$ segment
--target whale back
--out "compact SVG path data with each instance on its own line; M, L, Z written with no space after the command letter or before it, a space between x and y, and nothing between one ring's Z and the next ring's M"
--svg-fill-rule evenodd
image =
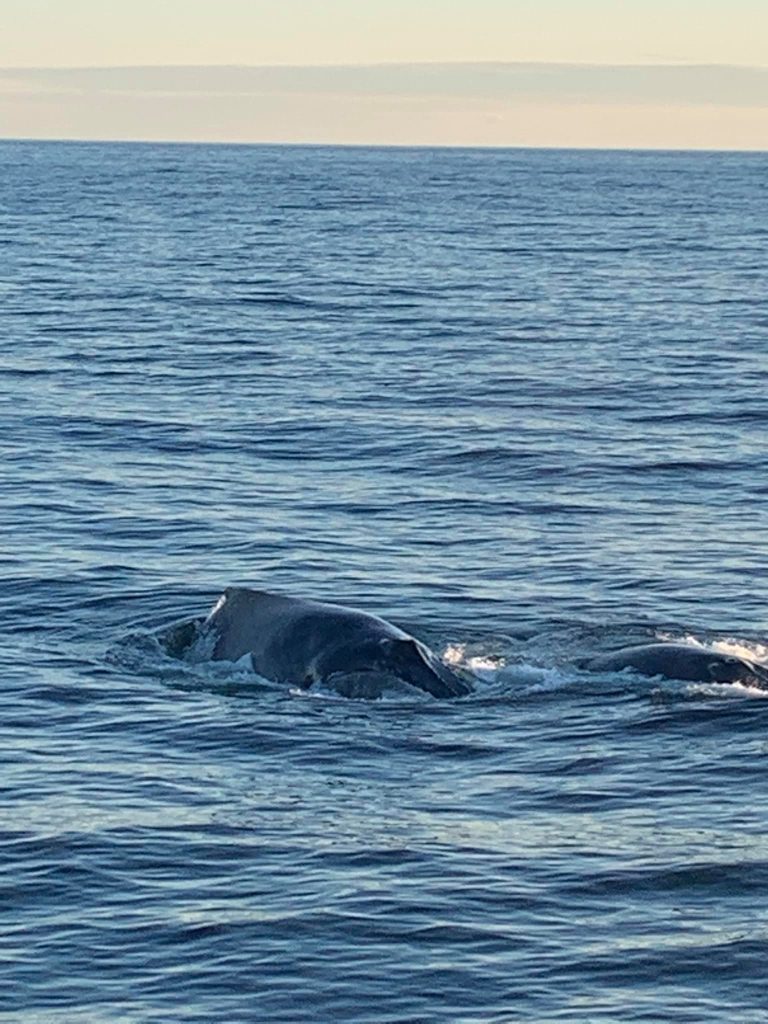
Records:
M396 678L440 697L460 696L470 692L471 686L440 661L427 647L398 627L377 616L340 605L290 597L246 588L227 588L207 618L204 628L214 636L213 659L236 661L248 654L255 672L271 680L306 687L315 682L372 673Z
M689 644L675 643L656 643L624 648L592 659L587 666L592 671L621 671L625 669L632 669L648 676L658 676L685 681L702 682L735 683L768 687L768 669L736 656Z

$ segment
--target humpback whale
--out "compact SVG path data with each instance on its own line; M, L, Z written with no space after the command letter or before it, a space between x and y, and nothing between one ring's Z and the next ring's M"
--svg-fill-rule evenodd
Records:
M660 676L670 679L699 682L736 683L768 689L768 666L753 663L740 657L685 643L661 642L627 647L590 659L584 667L592 671L617 671L631 669L648 676Z
M214 636L213 659L235 661L249 654L254 671L271 681L307 688L318 682L334 683L366 677L407 683L440 698L460 697L472 692L471 682L446 665L423 643L378 616L338 605L245 588L231 587L226 589L204 623L203 632Z

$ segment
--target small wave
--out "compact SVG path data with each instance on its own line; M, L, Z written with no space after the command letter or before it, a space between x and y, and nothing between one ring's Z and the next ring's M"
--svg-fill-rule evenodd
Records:
M487 465L495 463L507 464L511 461L519 462L525 460L531 461L537 456L529 450L502 446L490 446L492 447L472 448L448 454L442 457L445 463L458 465L468 463L474 466L480 464Z
M566 672L557 668L545 668L538 666L523 664L515 667L514 681L519 687L522 683L524 694L550 693L562 690L574 683L575 674Z
M415 702L427 703L434 699L427 693L396 678L376 673L360 673L342 679L325 681L313 684L311 688L290 687L288 693L294 698L327 701L361 701L366 703L389 704L397 706L409 705Z
M158 632L137 632L127 635L106 652L106 661L119 670L154 680L178 689L241 696L267 691L273 692L281 687L254 672L249 654L235 662L211 660L209 652L211 641L210 636L199 628L199 620L193 620ZM198 625L192 642L180 649L177 638L190 626Z

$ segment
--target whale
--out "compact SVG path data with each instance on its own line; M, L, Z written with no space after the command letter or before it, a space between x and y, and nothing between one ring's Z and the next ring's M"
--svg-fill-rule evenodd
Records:
M270 681L306 689L318 683L341 685L370 681L406 683L439 698L457 698L473 692L470 678L448 667L424 643L379 616L344 606L243 587L230 587L225 590L202 625L202 635L211 639L213 660L237 661L248 655L254 672Z
M740 657L685 643L660 642L626 647L590 659L582 666L591 671L620 671L630 669L647 676L658 676L674 680L710 683L734 683L768 689L768 666L757 664Z

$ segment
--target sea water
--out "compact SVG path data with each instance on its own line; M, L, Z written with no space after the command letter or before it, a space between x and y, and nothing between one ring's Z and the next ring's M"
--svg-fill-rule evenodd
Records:
M768 700L751 689L582 671L583 658L629 643L682 638L763 661L768 655L768 412L768 156L761 154L4 143L0 144L0 573L2 684L0 691L0 1012L10 1024L41 1022L359 1022L363 1024L505 1024L509 1022L764 1022L768 1006ZM157 639L167 624L205 614L225 586L237 584L344 603L388 617L478 676L474 695L452 702L418 694L367 701L265 681L241 665L175 659Z

